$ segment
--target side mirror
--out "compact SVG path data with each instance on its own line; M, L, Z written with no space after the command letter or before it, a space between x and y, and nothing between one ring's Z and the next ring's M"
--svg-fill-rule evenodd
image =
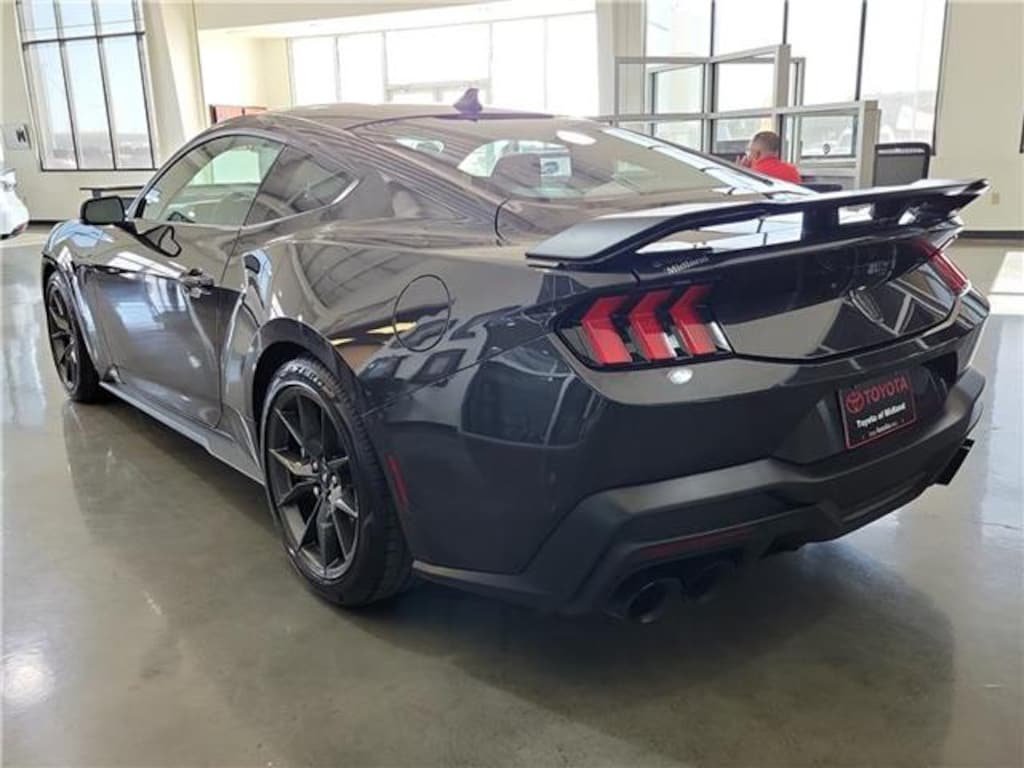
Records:
M106 225L122 223L125 219L125 210L123 198L116 196L108 196L89 199L83 202L80 209L80 218L85 223L95 225Z

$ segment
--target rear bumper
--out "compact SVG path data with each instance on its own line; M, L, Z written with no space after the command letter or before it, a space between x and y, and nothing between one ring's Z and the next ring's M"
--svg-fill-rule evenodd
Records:
M520 574L498 574L439 566L417 561L413 567L423 578L553 611L581 614L602 607L620 583L640 571L724 550L739 558L754 559L775 548L839 537L907 503L958 465L964 440L981 415L982 375L968 368L948 394L943 411L926 425L808 466L769 458L664 481L603 491L587 497L568 513Z

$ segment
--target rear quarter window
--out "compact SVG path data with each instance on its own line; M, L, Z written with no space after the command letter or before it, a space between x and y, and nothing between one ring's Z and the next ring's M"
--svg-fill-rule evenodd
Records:
M352 175L337 168L331 168L299 150L290 147L283 150L258 193L246 221L247 225L258 224L306 212L331 205L341 199L352 186L355 180Z

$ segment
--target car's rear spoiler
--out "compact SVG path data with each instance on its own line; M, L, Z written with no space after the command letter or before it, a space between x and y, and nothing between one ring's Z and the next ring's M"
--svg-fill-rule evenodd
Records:
M637 252L645 247L676 233L752 221L789 214L803 213L801 227L795 244L837 239L849 236L908 235L949 221L955 213L983 193L989 187L986 180L967 181L924 181L904 186L848 191L752 201L690 204L606 215L576 224L542 242L528 252L528 260L538 266L584 269L608 266L625 258L633 268L637 266ZM843 223L843 210L865 208L851 225ZM702 253L714 252L715 240L710 238Z

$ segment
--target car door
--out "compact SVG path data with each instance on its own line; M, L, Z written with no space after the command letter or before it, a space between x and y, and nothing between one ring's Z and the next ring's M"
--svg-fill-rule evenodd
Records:
M120 386L164 409L172 410L212 428L220 418L221 354L227 318L237 298L237 293L222 286L222 278L242 225L258 189L281 149L280 143L259 137L232 135L213 139L194 147L168 166L137 202L128 221L94 265L92 295Z

